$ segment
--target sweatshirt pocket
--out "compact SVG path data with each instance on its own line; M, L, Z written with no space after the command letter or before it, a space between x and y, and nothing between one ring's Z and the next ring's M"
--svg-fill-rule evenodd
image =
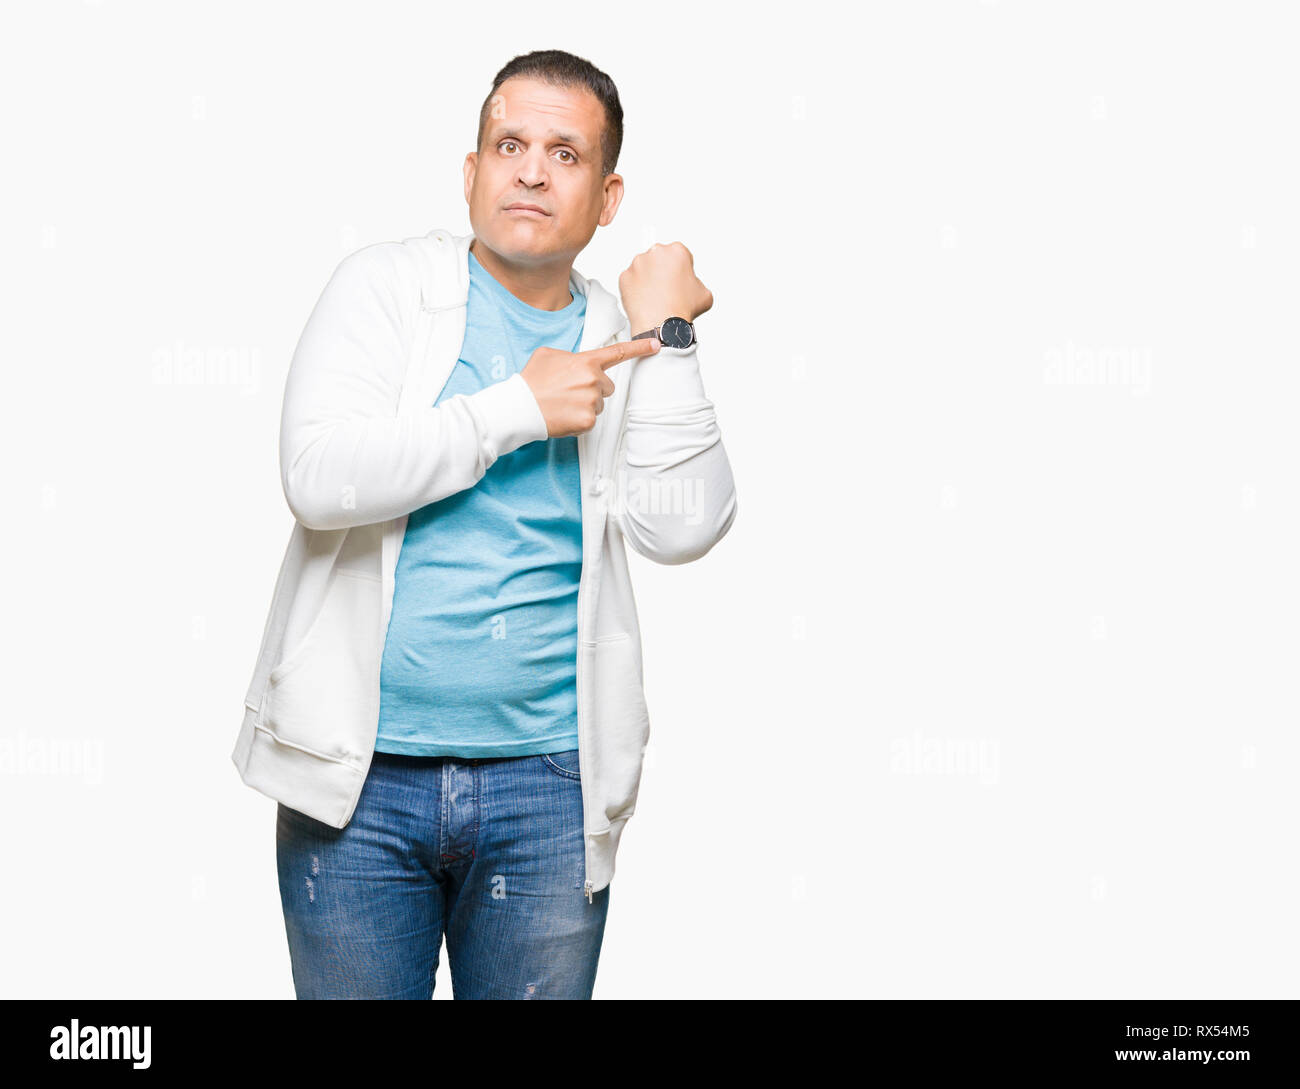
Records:
M649 737L649 722L642 681L642 672L638 646L627 633L616 633L583 640L581 645L585 672L593 691L594 723L588 734L583 771L592 770L588 780L594 785L590 799L593 809L588 823L590 832L601 833L614 822L631 816L635 809L641 775L644 749Z
M380 648L377 644L381 610L381 579L361 572L335 569L331 574L321 608L298 645L271 671L263 704L262 725L280 741L331 759L362 762L367 744L373 745L373 731L377 721Z

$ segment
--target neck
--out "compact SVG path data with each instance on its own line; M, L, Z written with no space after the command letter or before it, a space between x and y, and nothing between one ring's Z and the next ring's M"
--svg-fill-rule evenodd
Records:
M519 266L505 261L485 246L476 238L471 242L470 251L484 268L508 291L525 304L541 310L554 311L563 309L573 302L568 280L571 266L561 263L536 266Z

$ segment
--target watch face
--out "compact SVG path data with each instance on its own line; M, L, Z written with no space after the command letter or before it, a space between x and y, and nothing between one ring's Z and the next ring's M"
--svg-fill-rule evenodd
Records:
M693 331L689 322L679 317L670 317L661 324L659 337L663 346L673 348L685 348L691 345L693 337Z

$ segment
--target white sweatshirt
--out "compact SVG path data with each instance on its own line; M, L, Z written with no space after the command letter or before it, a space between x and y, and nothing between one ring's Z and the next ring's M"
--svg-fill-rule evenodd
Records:
M373 756L378 722L380 665L392 606L397 561L409 513L475 484L498 457L531 441L547 439L546 420L520 373L473 393L433 404L460 356L467 320L469 235L433 230L427 236L367 246L342 260L315 306L293 356L285 387L280 438L281 479L295 522L277 579L233 757L244 784L334 828L345 828L354 811ZM683 564L704 555L729 529L737 511L734 483L712 403L705 397L695 346L625 361L606 370L615 385L593 429L578 437L582 506L583 561L578 593L577 701L587 897L611 883L618 840L635 807L650 724L642 679L640 632L623 542L660 564ZM614 295L572 269L570 287L588 296L581 351L625 340L632 333Z

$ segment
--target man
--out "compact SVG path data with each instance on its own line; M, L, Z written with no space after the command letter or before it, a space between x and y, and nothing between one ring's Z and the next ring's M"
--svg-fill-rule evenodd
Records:
M279 575L233 759L245 783L278 800L277 862L296 993L301 997L430 998L444 932L455 998L590 998L619 839L635 807L649 722L642 680L640 637L623 543L663 564L699 558L728 531L737 511L732 473L700 378L693 322L713 304L684 245L656 245L634 259L618 280L625 319L613 295L572 268L597 228L614 221L624 184L614 171L622 139L622 109L612 80L584 60L557 50L517 56L499 72L480 113L478 147L463 166L472 234L428 236L366 247L342 261L309 319L288 371L281 427L281 480L296 523Z

